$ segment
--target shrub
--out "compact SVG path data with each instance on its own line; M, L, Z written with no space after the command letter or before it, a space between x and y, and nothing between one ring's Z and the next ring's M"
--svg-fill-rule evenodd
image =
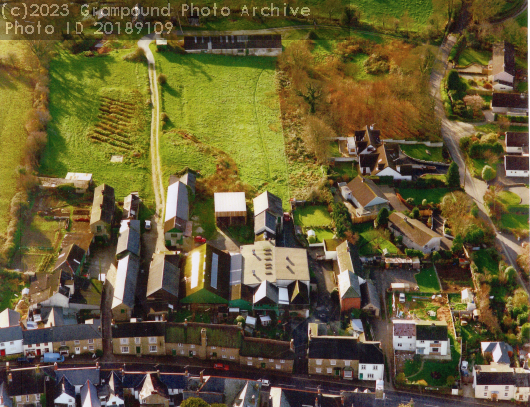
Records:
M494 170L491 166L487 165L486 164L483 168L482 173L482 177L485 182L489 181L495 178L496 174Z
M412 211L411 212L411 218L414 219L418 219L420 218L420 214L419 209L418 207L414 207Z
M489 83L485 83L483 86L485 89L490 90L493 88L491 84Z
M447 386L452 387L455 383L455 377L453 376L448 376L446 380Z
M401 384L405 384L406 380L406 377L404 373L402 372L398 374L397 374L395 378L396 382L397 383L403 385Z
M405 249L405 254L409 257L417 257L422 258L424 257L424 253L422 251L414 249L407 249L409 248Z
M446 176L446 183L448 187L453 188L460 188L460 176L458 166L455 162L452 162L449 167Z
M158 77L158 83L161 85L163 85L167 83L167 76L164 74L159 74Z
M377 53L372 53L369 57L364 63L364 68L366 73L374 75L382 74L384 73L388 73L390 69L390 64L388 56Z
M414 198L411 197L406 199L407 204L412 205L416 204L415 203L415 202Z
M378 213L377 217L375 221L375 226L377 227L381 226L385 226L388 224L389 212L387 208L382 208Z
M136 62L144 62L146 61L146 57L144 49L137 47L134 51L124 56L123 58L125 61Z

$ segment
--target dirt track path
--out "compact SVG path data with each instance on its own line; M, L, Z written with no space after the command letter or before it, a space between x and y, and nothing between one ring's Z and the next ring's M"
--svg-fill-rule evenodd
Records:
M138 46L144 50L148 64L149 80L151 92L152 111L150 144L151 158L151 168L153 187L156 205L156 211L152 226L152 230L157 233L156 252L165 250L163 227L163 221L165 197L162 178L162 173L159 149L159 129L160 113L159 96L155 61L154 56L148 45L157 37L154 33L141 38L138 42Z

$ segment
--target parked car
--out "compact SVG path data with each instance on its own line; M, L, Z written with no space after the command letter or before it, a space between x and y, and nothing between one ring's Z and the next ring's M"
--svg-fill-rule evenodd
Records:
M262 386L266 386L266 387L270 386L270 381L266 379L262 379L260 380L262 385Z
M31 363L29 359L26 357L18 357L17 359L17 363L20 364L26 364Z
M145 230L151 230L151 222L150 220L146 220L145 223Z
M195 236L194 241L198 243L206 243L206 239L201 236Z
M405 295L404 293L400 293L399 296L399 302L401 303L405 303L406 300Z
M289 212L284 212L283 216L284 220L284 222L289 222L291 220L291 216L290 216Z
M64 355L62 355L58 353L44 353L41 359L41 363L47 363L64 362Z
M221 370L229 370L229 366L225 364L219 363L215 363L214 365L214 369Z

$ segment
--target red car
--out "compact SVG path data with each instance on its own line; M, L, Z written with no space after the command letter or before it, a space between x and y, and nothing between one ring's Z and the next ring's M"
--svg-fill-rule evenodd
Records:
M225 365L221 363L217 363L215 364L214 365L214 369L221 370L229 370L229 366L227 365Z
M195 236L194 240L196 241L194 242L201 243L206 243L206 239L201 236Z
M283 216L284 220L284 222L289 222L291 219L289 212L284 212Z

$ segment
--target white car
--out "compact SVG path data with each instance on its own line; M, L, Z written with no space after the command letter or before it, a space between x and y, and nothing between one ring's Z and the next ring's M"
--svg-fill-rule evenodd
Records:
M266 387L270 386L270 381L265 379L261 379L262 386L266 386Z
M146 220L145 223L145 230L151 230L151 222L150 220Z
M399 296L399 302L401 303L405 303L406 300L405 295L404 293L400 293Z

